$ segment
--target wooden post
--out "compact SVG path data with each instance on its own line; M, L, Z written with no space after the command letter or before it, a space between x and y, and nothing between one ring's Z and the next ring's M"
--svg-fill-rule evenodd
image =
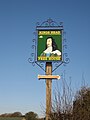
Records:
M51 100L52 92L52 79L60 79L60 76L58 75L52 75L52 62L46 62L46 75L38 75L38 79L40 80L41 79L46 79L46 120L51 120L50 117L52 104Z
M46 120L50 120L51 106L51 94L52 88L51 90L52 86L52 79L46 79ZM46 62L46 75L52 75L52 62Z

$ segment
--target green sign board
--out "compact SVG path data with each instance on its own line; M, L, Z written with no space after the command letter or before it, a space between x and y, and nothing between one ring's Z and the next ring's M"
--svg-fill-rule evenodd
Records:
M62 30L58 30L54 29L56 30L38 30L38 36L37 51L37 61L61 61L62 59Z

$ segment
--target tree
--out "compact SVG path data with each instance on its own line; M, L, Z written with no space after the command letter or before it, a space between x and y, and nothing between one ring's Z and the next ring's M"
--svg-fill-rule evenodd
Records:
M38 119L38 115L35 113L31 111L31 112L26 113L25 116L26 120L37 120Z
M13 117L21 117L22 115L22 113L20 112L15 112L10 115Z
M13 113L5 113L0 115L0 117L22 117L22 113L20 112L15 112Z
M72 120L72 111L73 97L71 87L71 81L69 85L67 83L65 79L65 75L66 74L62 75L62 92L59 90L58 85L54 92L54 95L53 99L51 112L50 116L51 120Z
M60 92L58 90L56 93L55 91L54 99L53 100L51 112L50 116L51 120L72 120L72 103L71 99L70 90L69 93L66 93L66 92L61 96ZM68 98L69 96L69 100Z
M75 99L73 103L73 120L90 120L90 88L82 87L80 91L78 91L75 97Z

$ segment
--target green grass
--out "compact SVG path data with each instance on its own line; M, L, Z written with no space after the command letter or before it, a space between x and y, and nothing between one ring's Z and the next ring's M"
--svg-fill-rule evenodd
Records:
M21 117L0 117L0 120L23 120L23 118Z

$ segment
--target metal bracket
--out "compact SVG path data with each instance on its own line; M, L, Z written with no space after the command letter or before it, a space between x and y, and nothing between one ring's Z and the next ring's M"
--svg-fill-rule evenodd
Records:
M63 60L61 61L52 61L53 65L52 63L52 72L54 72L57 68L63 64L64 65L68 64L70 62L70 58L69 60L68 55L66 51L67 47L66 40L66 38L64 38L66 33L64 32L63 27L63 22L60 22L59 24L55 21L54 21L50 18L40 24L38 21L36 25L36 30L34 33L35 37L32 41L33 43L32 47L33 51L31 54L31 56L32 57L28 58L29 63L32 63L33 66L35 66L35 64L39 66L40 68L46 72L45 65L46 62L44 61L40 62L36 60L37 57L36 53L37 47L37 32L36 31L40 29L43 28L44 29L48 29L46 28L51 29L56 29L54 28L61 29L63 32L63 47L62 45L63 49Z

